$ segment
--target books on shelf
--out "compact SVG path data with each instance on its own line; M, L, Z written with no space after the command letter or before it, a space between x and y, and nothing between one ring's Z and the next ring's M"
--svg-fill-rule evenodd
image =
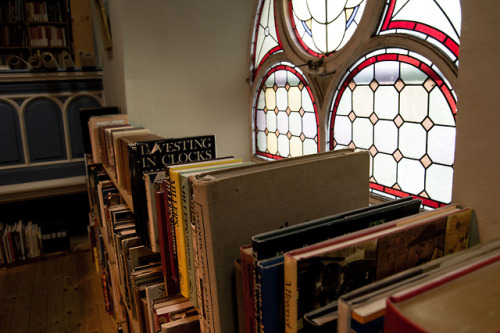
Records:
M10 223L0 223L0 265L6 265L21 262L30 259L36 258L40 256L44 253L43 242L43 238L41 226L31 221L26 222L21 220ZM46 251L51 250L47 248Z
M258 271L265 268L274 270L273 274L283 276L283 254L288 251L314 244L331 238L392 221L396 219L418 213L421 205L421 201L407 197L336 214L309 221L285 228L271 231L252 236L253 268L257 273L253 282L255 297L257 320L256 324L260 327L260 331L274 332L280 328L284 328L283 323L284 304L280 300L284 292L284 286L283 279L276 282L278 289L274 292L265 294L261 289L263 284L269 284L270 282L261 280L262 276ZM266 311L259 309L262 303L267 306L263 298L269 299L272 295L274 302L279 307L273 312L269 307ZM243 280L251 279L251 271L250 276L244 275ZM268 268L269 261L273 262L272 267ZM275 313L281 313L280 318ZM281 258L278 260L271 260L274 258Z
M481 332L496 332L500 330L500 288L497 282L500 271L500 252L497 251L491 255L475 260L471 263L463 265L447 273L392 295L387 300L387 306L384 325L384 332L456 332L460 331Z
M384 319L396 318L395 328L402 321L418 322L403 307L414 295L408 296L408 289L433 281L495 252L500 246L494 245L474 253L467 251L472 209L453 205L429 211L421 211L421 201L409 197L369 206L369 152L348 149L260 163L246 163L239 159L216 157L215 137L211 135L181 138L165 138L129 124L127 116L117 114L88 117L89 143L93 149L87 166L88 176L92 245L97 268L101 275L108 309L119 321L130 320L143 332L234 332L296 332L355 331L384 325ZM387 299L392 302L392 317L387 317ZM8 254L2 249L0 259L4 261Z
M453 206L422 213L342 236L310 246L285 253L285 324L286 332L301 332L303 328L303 314L326 305L338 299L341 295L422 263L465 249L467 245L472 210L468 208L451 207ZM459 233L468 237L456 237Z
M236 324L234 318L232 282L234 259L239 256L239 247L244 244L250 242L252 235L317 218L368 205L368 181L369 157L367 152L355 152L346 150L311 155L238 167L227 170L214 171L192 177L193 198L192 203L197 235L198 258L200 270L197 283L200 296L198 303L205 331L218 332L233 331Z
M466 250L460 251L434 260L409 269L378 281L341 296L338 300L338 308L330 307L330 315L336 314L338 318L337 324L339 333L349 332L353 331L360 332L369 327L373 330L383 330L387 298L393 294L442 275L461 266L475 261L496 252L500 252L500 240L496 239L487 242L475 245ZM323 314L324 324L321 325L315 320L321 316L311 317L310 322L316 321L316 327L328 325ZM329 324L336 324L333 320Z

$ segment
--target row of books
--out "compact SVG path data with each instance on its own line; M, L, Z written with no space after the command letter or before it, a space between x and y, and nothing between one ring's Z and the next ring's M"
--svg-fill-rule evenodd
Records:
M0 47L25 47L26 45L27 36L26 27L22 25L9 25L0 27Z
M28 20L34 22L64 22L64 4L59 0L54 1L41 1L25 2L26 11L26 15Z
M32 26L28 28L29 40L31 47L64 47L67 45L66 38L66 29L62 27L50 26Z
M180 295L192 304L197 313L201 332L290 332L309 331L308 324L316 311L323 311L342 296L427 262L462 251L468 247L472 209L452 205L430 211L420 212L421 201L407 198L369 207L369 153L364 151L342 150L261 163L249 163L233 157L216 157L214 136L166 139L148 132L134 135L133 131L145 131L129 124L126 115L102 115L88 118L88 131L93 161L102 164L116 190L133 212L135 221L130 226L140 249L142 265L165 287L166 296ZM118 245L114 223L103 226L108 242L114 234L115 252L124 261L131 259L130 249L123 241ZM131 286L130 292L123 290L123 294L133 298L132 290L141 289L133 279L135 270L120 270L124 284ZM136 312L141 312L138 299L147 304L147 297L143 294L136 296ZM326 320L322 328L337 325L337 321ZM145 318L155 312L148 308ZM153 263L143 258L153 258L157 257Z
M0 5L0 22L3 23L20 22L24 21L25 17L24 8L24 0L10 0L6 1L2 1Z
M105 115L89 117L88 122L89 144L92 148L92 164L88 168L90 175L98 170L99 177L90 177L90 188L95 188L90 193L92 202L99 202L95 210L103 216L99 230L104 230L105 243L114 244L113 250L108 252L115 253L120 284L123 288L120 294L124 296L128 309L137 320L142 331L154 331L173 328L182 324L183 330L188 327L199 332L198 312L189 299L180 293L179 278L173 283L166 283L161 257L161 253L169 253L160 251L158 225L152 220L157 218L157 209L151 201L155 202L159 196L159 183L154 184L153 178L165 172L163 160L183 160L215 155L215 144L213 136L173 139L164 139L146 130L129 125L125 115ZM166 302L165 297L172 298L167 304L179 303L173 307L183 306L183 313L169 313L162 305ZM134 222L130 224L130 216L121 221L117 218L132 212L133 207ZM182 320L158 325L171 315ZM123 196L135 198L130 206L120 201ZM161 157L155 156L155 152L162 153ZM152 146L148 139L155 139ZM184 149L189 148L190 154ZM162 296L158 291L163 290Z
M160 260L160 253L152 251L143 245L136 233L134 216L126 204L122 202L118 191L100 164L90 164L88 168L89 172L89 183L92 190L89 194L94 207L91 213L90 236L93 240L92 245L97 272L102 278L103 293L105 300L106 310L126 326L131 326L127 313L138 323L140 332L156 332L163 330L168 333L170 329L182 327L196 330L199 324L197 311L189 300L170 288L168 295Z
M0 265L10 264L38 257L43 253L42 246L42 234L40 226L30 221L26 223L20 220L18 222L9 224L5 223L0 223L0 234L2 237L0 241Z

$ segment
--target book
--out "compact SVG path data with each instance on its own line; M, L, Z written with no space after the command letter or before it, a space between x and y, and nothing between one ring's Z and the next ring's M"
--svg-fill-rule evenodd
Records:
M160 254L160 258L167 291L171 295L179 292L179 287L176 274L173 265L171 261L173 257L169 243L167 229L170 228L170 222L164 188L165 184L164 180L156 181L154 185L156 190L155 195L158 225L158 235Z
M498 332L500 328L500 288L497 282L500 271L500 252L496 252L490 256L481 260L476 260L470 264L436 278L395 294L388 298L384 326L384 332L456 332L460 331L481 332Z
M245 332L249 333L252 332L256 332L257 323L256 316L256 296L254 293L254 277L255 273L253 252L252 247L249 243L240 247L240 255L242 275L241 274L242 284L242 291L244 302L244 310L245 316L244 320L245 324Z
M99 132L99 128L105 126L124 125L129 123L128 115L117 114L115 115L110 115L98 116L90 117L88 121L88 126L90 139L92 158L94 163L101 163L101 146Z
M301 332L303 328L303 314L323 306L339 298L341 295L383 278L440 257L466 248L468 239L457 239L453 234L459 229L468 235L472 210L467 208L442 209L440 214L432 213L424 213L407 217L412 223L405 222L405 218L387 223L379 227L389 225L394 227L381 229L376 227L339 237L300 249L285 253L285 296L286 332Z
M136 224L137 232L145 244L149 246L151 242L147 232L147 218L146 200L144 196L145 190L143 178L144 172L163 171L167 165L186 163L192 161L210 160L216 157L215 136L212 135L164 139L148 141L138 141L129 153L131 175L130 173L131 181L135 184L131 186L134 210L136 214Z
M112 173L113 173L114 179L118 186L120 186L122 180L121 177L123 165L121 148L123 147L119 143L119 139L126 136L141 135L150 134L150 131L147 129L139 127L133 127L121 131L117 131L113 132L108 142L109 167Z
M183 302L186 300L180 293L175 293L153 300L153 307L152 312L154 320L153 324L154 332L158 332L161 328L161 324L165 323L169 321L168 315L163 314L159 309L163 308L172 304Z
M235 280L235 285L236 303L237 307L238 329L238 333L244 333L246 325L245 320L246 315L244 305L243 289L242 276L242 272L241 259L237 257L234 262Z
M117 125L101 126L98 128L99 134L99 142L101 153L101 163L110 170L113 169L111 165L111 159L113 158L112 154L111 139L113 132L120 132L125 130L134 129L133 125L127 124ZM110 175L109 176L114 178L114 175Z
M465 250L454 253L431 261L390 276L343 295L339 297L337 307L327 306L322 310L323 314L318 313L316 314L304 315L304 320L315 324L318 329L323 328L317 332L324 332L327 325L336 325L339 333L364 330L368 327L374 331L383 330L386 299L393 293L406 288L412 285L432 278L467 262L473 261L482 256L484 256L500 249L500 240L496 239L490 241L475 245ZM327 321L328 311L332 317L335 311L338 316L338 321Z
M282 254L278 256L258 261L256 272L260 286L255 292L255 296L257 304L256 308L258 321L258 332L264 333L275 332L284 332L284 258Z
M302 223L285 228L279 229L252 236L252 247L253 251L254 265L259 261L281 255L289 250L299 248L345 234L394 220L399 218L418 213L421 205L421 201L410 197L398 199L341 213ZM260 295L261 283L256 273L254 284L256 295ZM267 313L264 311L260 311L257 303L253 313L257 313L257 325L260 325L260 315ZM283 269L282 265L275 268L278 270ZM283 282L277 286L284 288Z
M167 292L166 287L164 281L153 284L147 286L145 291L147 303L147 310L146 314L149 322L149 326L153 332L155 318L154 317L153 308L153 304L154 300L167 296Z
M197 282L198 260L196 238L196 232L195 225L192 220L191 208L192 188L190 178L195 175L214 170L230 168L247 164L252 164L252 162L242 162L241 159L235 159L224 163L219 163L215 165L203 166L185 170L179 170L181 192L182 210L185 228L187 264L187 271L189 282L189 298L195 307L198 307L198 293Z
M150 241L150 248L155 252L161 252L160 244L158 212L156 207L157 203L155 198L157 189L155 184L163 179L165 179L166 175L164 170L158 171L148 172L144 173L145 193L148 220L147 221L147 225L148 233Z
M122 137L118 139L119 151L120 149L122 155L120 159L122 162L120 169L119 167L118 181L119 185L129 194L131 194L132 178L131 172L130 165L132 163L130 153L135 149L135 145L138 141L153 140L157 140L163 137L153 134L149 134L145 134L128 136Z
M368 206L368 181L369 157L367 152L354 152L350 150L343 150L304 156L237 167L226 170L219 170L191 177L193 194L192 207L192 218L196 224L200 274L198 278L199 292L202 296L199 302L200 314L204 332L232 332L237 328L234 319L232 284L234 259L239 256L239 246L250 242L252 235L268 231L286 225L291 225L352 209Z
M177 320L183 317L188 311L191 313L194 309L191 302L187 299L183 297L180 297L171 302L166 303L162 306L155 307L155 312L158 319L161 323L160 327L167 323Z
M79 118L82 136L82 140L83 144L84 154L92 154L92 149L91 138L88 124L90 117L103 116L109 116L120 113L120 108L112 106L107 107L87 108L79 108Z
M170 201L170 219L174 227L176 243L180 290L181 294L188 298L193 294L189 282L189 267L191 263L188 259L191 255L192 242L188 236L188 228L185 217L187 217L184 211L184 203L187 199L185 193L183 201L182 186L180 176L182 172L186 172L200 170L210 167L215 167L229 164L240 163L242 160L236 160L232 157L225 157L223 158L216 158L206 161L195 161L185 164L176 164L165 167L165 172L170 183L169 189L170 193L169 197Z
M279 229L252 236L252 245L256 261L283 254L284 252L316 243L348 233L391 221L407 216L419 213L422 202L411 197L406 197L370 206L366 206L358 209L342 212L338 214L322 217L318 219Z
M195 314L197 315L192 315L183 317L174 321L164 324L162 324L161 329L161 333L200 333L199 315Z

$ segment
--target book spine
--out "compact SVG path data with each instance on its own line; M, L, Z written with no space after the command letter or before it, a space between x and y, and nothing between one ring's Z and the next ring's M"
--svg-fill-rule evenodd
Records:
M185 229L182 216L183 216L180 190L179 173L170 169L171 198L172 196L172 221L174 225L176 242L179 277L180 292L184 297L189 298L189 284L187 268L186 239L185 234Z
M186 241L187 268L187 272L189 291L189 297L194 307L197 307L196 289L194 264L193 241L191 217L191 209L190 202L191 194L190 185L187 177L181 176L180 180L181 186L181 191L182 207L184 226Z
M208 195L206 186L199 185L192 187L193 193L191 205L192 207L192 219L195 225L196 235L197 257L197 280L198 306L200 310L200 326L203 333L213 333L217 332L214 326L214 313L212 293L217 291L212 290L207 267L208 262L208 258L205 228L205 224L209 219L209 213L206 209L206 204Z
M351 331L351 308L347 301L340 297L337 302L337 310L338 314L337 323L337 332L340 333L350 333Z
M284 279L285 283L284 288L284 302L285 324L285 333L296 333L298 330L297 319L298 313L297 302L298 298L297 285L297 261L293 258L285 253Z
M177 251L176 244L175 233L171 217L172 215L172 205L169 174L165 176L167 177L162 181L162 186L164 190L164 196L166 212L165 217L165 231L167 234L167 241L170 269L171 274L170 278L174 283L176 289L179 290L179 280L177 260Z
M249 245L240 248L240 252L242 271L243 296L244 298L245 320L245 332L250 333L256 332L257 323L256 320L256 296L254 292L254 283L255 275L253 255L252 253L248 251Z
M260 286L260 291L256 298L259 303L259 307L260 327L259 332L264 333L279 333L283 331L284 324L282 315L283 305L282 298L283 300L284 280L284 269L283 260L282 262L266 266L259 265L257 271L258 279Z

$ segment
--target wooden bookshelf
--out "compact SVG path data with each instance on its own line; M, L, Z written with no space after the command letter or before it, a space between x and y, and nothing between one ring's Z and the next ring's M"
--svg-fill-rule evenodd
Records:
M103 165L104 168L107 173L120 193L122 197L128 206L132 211L133 213L133 203L132 196L127 191L117 184L116 179L116 177L113 171L108 167Z
M36 55L42 55L45 51L53 54L60 68L62 64L62 57L64 52L68 53L75 63L76 67L82 67L77 56L79 50L94 53L92 26L89 2L60 0L5 0L0 5L0 64L7 66L10 56L16 56L25 61Z
M104 250L107 255L107 264L109 267L112 286L110 286L110 291L118 291L123 299L125 298L125 287L120 278L120 273L117 260L119 260L113 244L108 240L108 232L106 228L106 224L104 221L102 226L96 221L95 226L98 230L104 246ZM123 332L128 332L127 329L130 328L130 332L135 333L139 333L140 329L138 320L134 318L131 307L130 309L125 303L123 306L127 313L126 318L120 318L119 311L117 307L114 308L115 312L115 318L117 322L121 327ZM128 205L132 206L132 198L127 192L116 184L116 178L111 169L102 165L104 170L108 175L110 179L119 191L122 197ZM91 204L91 214L100 214L98 206L96 210ZM92 161L91 155L87 155L86 158L88 166L94 164ZM92 232L88 237L97 237ZM117 300L113 299L113 303Z

